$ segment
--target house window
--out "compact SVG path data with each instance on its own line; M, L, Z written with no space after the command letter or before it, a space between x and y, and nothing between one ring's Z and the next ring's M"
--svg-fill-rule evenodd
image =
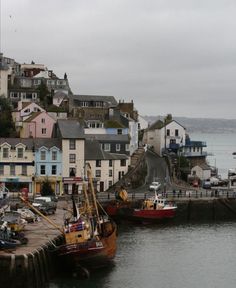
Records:
M117 133L118 135L122 135L122 129L117 129Z
M17 158L21 158L22 160L23 156L23 148L18 148L17 151Z
M46 134L46 128L42 128L42 134Z
M109 160L109 167L112 167L112 160Z
M12 165L11 163L10 168L10 175L15 175L15 165Z
M22 175L27 176L27 166L26 165L22 165Z
M84 107L88 107L88 105L89 107L88 102L81 102L81 106Z
M41 121L41 123L45 123L45 118L42 118Z
M52 160L55 161L57 160L57 151L52 151Z
M120 162L120 166L126 166L126 159L121 159Z
M167 129L166 131L166 135L169 136L170 136L170 129Z
M109 173L109 177L112 177L112 170L110 168Z
M0 175L4 175L4 165L0 165Z
M3 158L9 158L9 148L3 148Z
M104 151L110 151L110 144L109 143L105 143L104 146Z
M69 154L69 163L75 163L76 161L76 154Z
M112 181L109 181L108 184L110 188L113 184Z
M69 149L71 150L75 150L76 148L76 143L75 139L70 139L69 142Z
M41 175L45 175L46 173L46 166L44 165L40 165L40 173Z
M101 160L96 160L96 167L101 167Z
M125 149L126 151L130 151L130 145L129 144L125 144Z
M42 160L46 160L46 151L42 150L44 151L41 151L40 156L41 161Z
M116 151L120 151L120 144L116 144Z
M179 135L179 130L177 129L175 129L175 136L178 137Z
M51 173L52 175L56 175L57 173L57 166L56 165L52 165Z
M69 168L69 176L71 177L75 177L76 175L76 169L74 168Z
M101 170L96 170L95 172L95 176L96 178L101 177Z

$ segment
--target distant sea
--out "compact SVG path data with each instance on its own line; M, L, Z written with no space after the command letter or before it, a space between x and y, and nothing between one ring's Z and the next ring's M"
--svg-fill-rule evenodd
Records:
M233 152L236 152L236 133L207 133L193 132L188 134L192 140L206 141L207 147L204 149L212 156L208 156L207 159L209 165L218 167L218 174L224 179L228 177L228 169L232 168L236 168L236 156L232 155Z

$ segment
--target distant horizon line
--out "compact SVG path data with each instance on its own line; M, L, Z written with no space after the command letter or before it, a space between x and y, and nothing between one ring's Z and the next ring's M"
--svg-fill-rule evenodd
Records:
M181 116L173 116L172 114L172 117L173 119L178 118L183 118L196 119L200 119L205 120L203 119L212 120L228 120L226 121L236 120L236 118L222 118L206 117L197 117ZM140 115L143 117L153 117L157 118L159 117L163 118L167 116L165 115L156 115L158 116L150 115Z

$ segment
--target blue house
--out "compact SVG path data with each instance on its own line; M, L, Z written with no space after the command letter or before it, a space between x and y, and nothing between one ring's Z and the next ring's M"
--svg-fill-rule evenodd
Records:
M35 182L34 180L35 186L35 192L40 194L43 182L47 180L49 181L52 188L57 195L62 194L62 147L61 140L56 138L52 138L48 139L35 139Z

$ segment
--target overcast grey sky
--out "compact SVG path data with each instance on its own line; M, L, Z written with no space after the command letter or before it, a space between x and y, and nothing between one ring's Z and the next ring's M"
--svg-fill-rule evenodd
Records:
M28 63L32 61L44 64L55 72L60 77L67 73L73 93L82 94L113 95L117 100L134 101L135 106L141 115L164 115L171 112L173 116L220 118L236 118L236 5L236 0L99 0L1 0L1 49L5 56L12 58L21 63Z

